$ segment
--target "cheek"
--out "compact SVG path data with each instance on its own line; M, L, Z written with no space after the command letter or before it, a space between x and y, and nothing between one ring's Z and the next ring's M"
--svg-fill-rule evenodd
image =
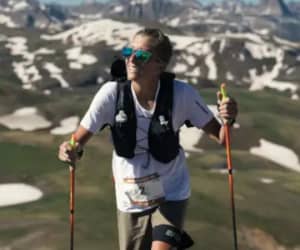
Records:
M151 68L151 71L156 73L157 72L161 72L162 70L160 66L156 65L153 65L149 68Z
M144 64L144 66L150 69L151 68L153 70L157 70L158 66L158 65L151 60L149 62Z

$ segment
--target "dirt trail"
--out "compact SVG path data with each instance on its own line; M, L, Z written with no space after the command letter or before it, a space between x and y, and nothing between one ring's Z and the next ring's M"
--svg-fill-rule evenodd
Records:
M273 237L273 236L262 230L257 228L253 228L253 229L245 227L241 229L241 242L247 246L249 248L255 250L300 250L300 246L296 247L289 248L278 243Z

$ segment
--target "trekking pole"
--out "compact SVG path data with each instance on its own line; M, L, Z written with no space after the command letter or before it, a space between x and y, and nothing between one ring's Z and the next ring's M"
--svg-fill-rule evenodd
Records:
M70 205L69 203L70 211L70 250L73 250L74 248L74 225L75 201L75 163L71 163L69 166L70 174ZM70 141L71 142L69 142L72 148L73 149L74 149L76 145L76 141L75 136L73 133Z
M235 212L234 193L234 187L233 172L231 154L230 135L230 126L225 122L224 126L225 130L225 134L226 152L227 161L228 175L229 185L232 214L233 233L234 243L234 250L238 250L237 234L236 219ZM223 100L228 97L227 96L226 89L226 85L227 84L223 83L221 84L221 88L222 100Z

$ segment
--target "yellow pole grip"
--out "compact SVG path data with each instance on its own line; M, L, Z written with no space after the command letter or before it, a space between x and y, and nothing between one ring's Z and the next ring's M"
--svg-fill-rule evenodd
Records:
M222 99L223 101L226 97L227 99L226 85L225 83L222 83L220 89L222 95Z
M69 143L73 149L76 147L76 141L75 134L72 134L71 138L69 142Z

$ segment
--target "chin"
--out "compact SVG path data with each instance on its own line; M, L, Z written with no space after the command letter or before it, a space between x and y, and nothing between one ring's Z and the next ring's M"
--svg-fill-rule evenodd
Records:
M129 81L135 80L135 77L128 75L127 76L127 80L131 80Z
M127 72L127 79L129 80L133 80L135 78L134 75L128 74Z
M127 73L127 79L130 80L137 80L139 78L138 74Z

